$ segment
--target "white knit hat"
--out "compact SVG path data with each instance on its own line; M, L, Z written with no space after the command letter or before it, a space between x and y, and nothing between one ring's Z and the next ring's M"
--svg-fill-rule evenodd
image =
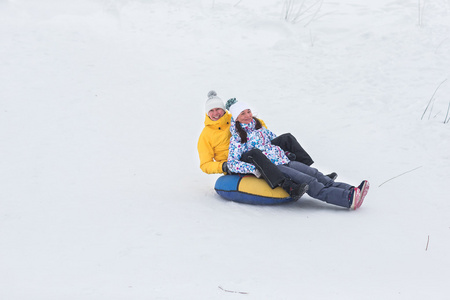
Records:
M217 97L217 93L215 91L211 90L208 94L208 98L205 105L206 115L212 109L216 108L220 108L224 110L225 112L225 106L221 98Z
M245 102L239 101L240 102L236 102L229 107L229 109L228 109L234 119L236 120L236 119L242 111L246 110L247 109L251 109L249 105Z

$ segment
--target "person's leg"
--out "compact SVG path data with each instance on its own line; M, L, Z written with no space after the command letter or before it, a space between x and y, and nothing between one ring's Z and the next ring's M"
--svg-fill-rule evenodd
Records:
M277 167L258 149L253 149L244 153L241 158L242 161L249 163L255 166L260 172L263 178L269 185L273 189L281 184L285 178L285 177Z
M311 176L293 168L285 165L279 165L277 166L280 170L285 176L291 178L295 182L299 184L306 183L309 187L307 194L312 197L326 202L328 203L347 208L350 207L349 198L351 190L350 188L342 188L333 186L333 182L330 178L327 185L318 181L315 177Z
M287 133L279 136L271 141L271 143L280 147L285 151L289 152L289 153L293 154L294 158L289 154L288 157L291 161L297 161L305 164L311 166L314 162L307 152L305 151L293 135L289 133ZM337 178L337 173L334 172L326 175L327 176L334 180Z
M285 133L272 140L271 143L280 147L285 151L291 152L292 153L296 156L295 160L303 163L309 166L313 164L314 162L310 156L302 147L293 135L289 133Z
M340 188L345 189L349 189L354 187L350 185L345 183L340 182L336 182L329 177L329 176L322 173L317 169L296 161L291 161L287 166L295 169L303 173L313 177L317 179L318 181L326 186L331 186Z
M259 149L252 149L242 155L241 160L245 162L253 164L256 168L260 171L261 175L271 188L273 189L280 186L295 200L297 200L306 192L308 188L308 184L298 184L287 178L284 175Z

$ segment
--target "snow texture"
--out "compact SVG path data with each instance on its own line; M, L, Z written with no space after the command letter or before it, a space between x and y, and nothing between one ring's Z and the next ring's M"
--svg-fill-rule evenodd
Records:
M450 295L450 197L449 193L450 149L450 7L450 1L353 0L308 2L297 15L302 0L287 8L283 0L77 0L0 0L0 298L9 300L132 299L448 299ZM205 175L199 167L196 143L203 126L206 94L213 89L223 100L234 97L252 104L273 133L292 132L315 160L314 166L326 173L336 171L341 181L356 185L366 178L372 185L363 207L353 212L323 203L307 196L292 204L264 207L238 204L221 199L212 188L219 175Z

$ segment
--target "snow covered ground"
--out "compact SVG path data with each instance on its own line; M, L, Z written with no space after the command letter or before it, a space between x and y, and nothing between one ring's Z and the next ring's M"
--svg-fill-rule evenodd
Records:
M285 21L287 0L40 0L0 0L0 298L9 300L26 299L414 299L447 299L450 295L450 197L449 193L450 153L450 114L450 2L446 0L312 1L297 1ZM337 171L340 180L357 185L363 178L371 181L371 189L361 210L349 211L325 204L306 196L296 203L272 207L242 205L221 199L212 188L219 175L205 175L199 168L196 143L203 126L205 94L213 88L223 100L233 97L252 103L269 128L277 133L292 132L317 162L313 165L324 172ZM301 2L311 9L294 20Z

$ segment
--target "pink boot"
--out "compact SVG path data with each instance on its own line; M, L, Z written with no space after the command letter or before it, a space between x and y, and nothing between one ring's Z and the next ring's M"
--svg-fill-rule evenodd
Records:
M360 207L362 203L361 197L361 193L358 187L354 187L351 192L349 196L350 208L350 209L354 210Z
M360 203L362 204L363 201L369 190L370 185L368 181L367 180L363 180L365 181L362 181L358 188L360 188L359 189L361 193L360 198Z

